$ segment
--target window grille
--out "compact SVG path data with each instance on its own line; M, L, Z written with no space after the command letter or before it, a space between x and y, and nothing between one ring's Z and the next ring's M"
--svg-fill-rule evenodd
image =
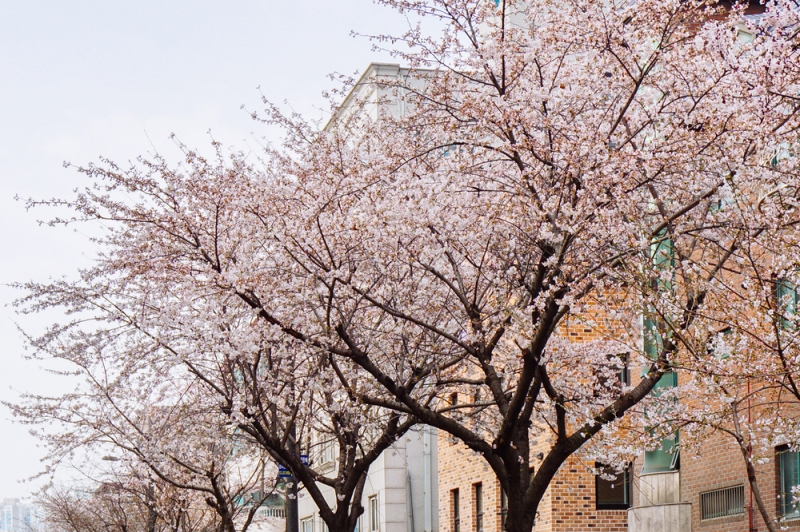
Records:
M701 516L701 520L713 519L723 517L741 515L745 513L744 506L744 485L729 487L700 494Z

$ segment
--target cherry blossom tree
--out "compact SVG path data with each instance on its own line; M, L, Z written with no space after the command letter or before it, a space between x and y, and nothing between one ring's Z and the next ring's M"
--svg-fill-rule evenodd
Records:
M109 161L82 169L95 183L72 200L44 202L73 208L76 218L55 221L101 220L109 229L97 242L104 253L77 283L31 284L24 305L33 312L61 306L78 316L73 323L52 329L38 347L92 361L118 325L125 329L111 355L122 364L180 370L203 385L232 426L264 448L308 489L330 530L350 532L362 510L359 497L368 465L413 423L421 421L453 436L485 459L508 496L507 530L530 532L543 495L560 467L574 454L605 452L612 461L632 454L631 434L648 446L667 434L648 429L680 392L649 393L681 371L699 375L708 368L709 342L727 323L771 322L776 306L753 304L749 290L769 292L800 263L797 243L798 11L791 1L769 2L759 20L743 20L743 5L730 9L695 1L571 2L492 0L386 0L381 2L421 21L402 36L376 38L399 47L397 55L413 69L407 78L373 80L378 97L356 97L323 129L269 105L264 119L284 128L285 145L268 149L258 167L238 154L211 162L189 151L185 165L174 167L157 158L124 170ZM300 459L302 440L309 433L329 434L338 441L337 477L326 477ZM762 359L756 349L749 360L756 379L775 367L774 379L791 387L778 349ZM84 312L99 319L107 332L87 337L80 321ZM338 497L333 506L327 503L315 483L332 485ZM642 371L630 383L618 377L624 368Z
M336 372L350 371L303 338L286 337L260 325L253 292L239 290L238 269L256 267L270 241L259 241L260 221L249 204L255 192L269 183L269 176L248 165L239 155L213 163L189 151L183 168L170 168L164 160L141 161L142 169L120 170L112 165L82 169L98 183L71 202L44 202L77 209L79 219L104 221L108 231L96 240L106 252L76 281L23 285L30 294L18 303L23 312L39 312L52 308L64 309L75 318L29 340L37 356L67 360L86 381L78 393L55 397L29 396L13 409L23 422L39 426L54 420L64 427L55 433L43 430L39 434L50 446L53 467L73 450L108 442L131 454L149 468L156 477L179 488L203 491L230 531L250 523L258 504L238 520L236 503L264 473L264 456L288 469L308 491L331 530L352 530L362 512L361 497L369 466L416 422L412 416L357 402L353 394L337 386ZM238 464L260 467L260 475L246 474L232 487L230 469ZM333 471L319 459L321 447L332 445L337 454ZM336 501L327 501L322 485L333 488Z
M116 475L103 481L71 486L50 486L39 493L35 499L41 512L41 528L58 532L98 532L102 531L125 532L140 530L150 532L215 532L220 529L213 510L201 500L186 496L186 492L182 492L162 483L145 485L137 479Z
M729 10L695 2L569 3L452 1L386 1L402 11L442 21L445 29L436 37L415 26L404 37L377 39L407 44L412 51L397 54L417 70L422 85L384 79L374 82L388 94L376 121L343 112L324 133L314 136L304 123L285 118L299 153L284 165L285 188L262 198L258 214L288 255L275 259L263 275L242 282L257 296L249 300L265 320L288 335L316 343L339 360L351 361L373 377L379 391L351 385L345 372L339 381L362 401L406 413L451 434L487 460L508 495L508 530L530 531L541 498L561 465L588 442L611 439L621 426L652 439L644 424L667 398L648 396L654 387L680 370L702 369L709 340L727 320L757 315L769 321L771 308L730 304L730 285L753 272L752 256L773 266L771 287L796 264L797 10L791 2L769 3L759 21L743 21L743 6ZM325 296L325 326L298 320L273 298L287 289L303 302ZM645 370L635 385L615 385L613 377L624 364ZM404 103L405 113L393 114L392 99ZM574 341L583 331L595 335L593 342ZM532 450L542 448L542 460L535 461ZM439 400L427 401L431 389Z
M64 460L85 473L96 468L99 456L111 465L111 470L97 478L99 502L115 503L105 510L119 507L135 495L151 509L148 530L154 530L159 519L173 528L191 522L188 507L175 506L176 501L203 507L217 515L212 521L221 532L245 532L256 519L258 510L274 491L277 468L263 451L242 445L240 436L232 433L226 416L220 415L219 408L197 393L199 387L196 382L181 383L161 367L153 375L150 367L131 367L128 359L122 368L119 360L107 356L113 345L108 343L81 361L71 360L85 378L84 385L73 393L56 397L26 396L24 402L11 407L21 421L37 427L34 431L46 444L49 452L46 462L52 474ZM82 500L70 501L68 489L43 494L44 500L66 510L78 510ZM40 427L58 425L59 430L44 430ZM83 341L78 348L93 350ZM201 510L200 521L208 521Z

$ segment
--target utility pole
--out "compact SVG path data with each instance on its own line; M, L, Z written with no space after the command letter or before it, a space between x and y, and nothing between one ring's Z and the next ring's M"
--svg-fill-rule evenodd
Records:
M293 477L287 486L287 498L285 502L286 508L286 532L299 532L298 499L297 501L298 490L296 481Z
M286 532L299 532L298 497L298 490L297 479L293 474L288 480L287 484L285 504L286 522ZM293 423L289 429L289 444L294 447L296 452L297 450L295 425Z

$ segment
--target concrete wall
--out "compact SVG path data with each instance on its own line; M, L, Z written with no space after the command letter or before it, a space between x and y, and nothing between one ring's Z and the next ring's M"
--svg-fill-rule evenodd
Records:
M628 509L628 532L692 532L692 503L675 503L634 508Z
M638 506L645 506L676 503L681 502L680 493L680 471L672 471L669 472L645 474L638 477L638 485L639 493Z

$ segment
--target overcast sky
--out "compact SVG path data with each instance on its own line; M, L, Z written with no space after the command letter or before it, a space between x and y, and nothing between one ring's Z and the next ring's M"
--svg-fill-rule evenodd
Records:
M42 363L23 360L23 341L16 324L35 332L46 325L46 319L17 316L9 304L17 295L6 283L72 275L94 252L85 236L72 230L41 227L36 222L51 214L42 209L26 212L23 203L13 198L67 196L72 189L85 184L77 173L62 166L64 160L83 165L103 155L121 163L154 151L174 153L171 132L190 146L207 146L209 129L224 146L257 151L260 138L267 133L239 107L260 110L260 89L269 100L280 103L287 99L292 108L314 118L323 118L325 105L320 92L333 86L327 75L335 71L348 74L363 70L370 61L393 61L387 54L373 52L367 39L350 37L351 29L363 33L400 32L406 22L395 13L372 4L371 0L69 0L29 0L21 2L4 1L0 25L0 250L0 303L0 400L12 401L23 391L45 393L64 386L42 369ZM24 427L11 423L9 412L0 406L0 498L24 496L36 485L18 483L39 471L42 452Z

